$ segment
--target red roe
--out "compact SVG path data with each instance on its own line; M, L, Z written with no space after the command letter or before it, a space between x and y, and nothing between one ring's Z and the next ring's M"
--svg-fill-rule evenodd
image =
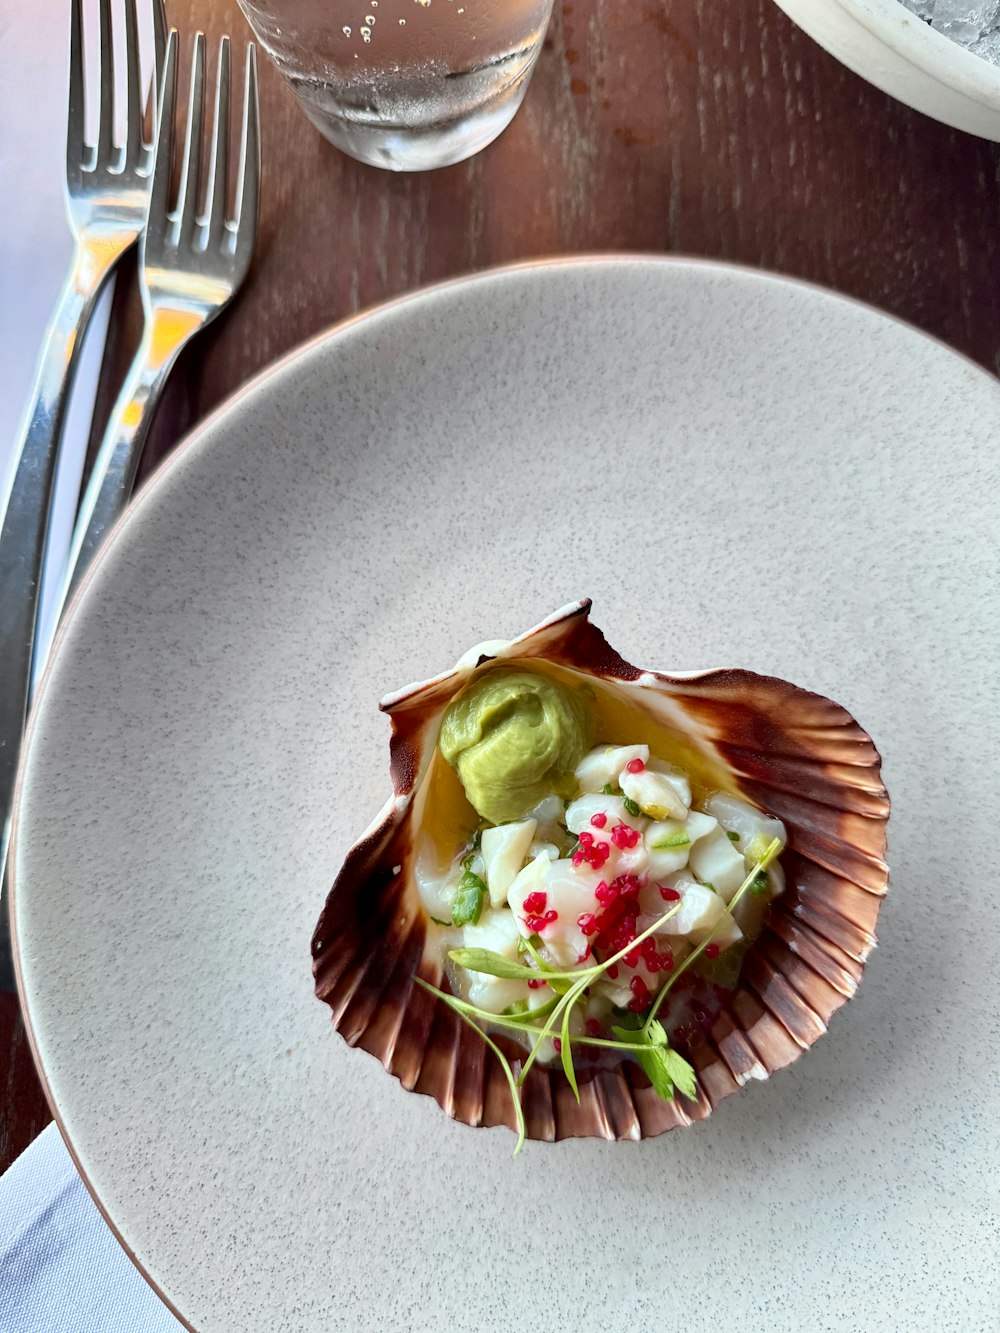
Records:
M528 894L525 898L523 904L523 911L527 914L536 915L544 912L547 904L547 896L545 892L539 891L535 891Z
M578 849L573 853L572 860L575 867L586 863L595 869L601 869L610 854L610 849L608 843L604 841L595 842L593 834L585 830L578 835Z
M682 895L674 888L666 886L658 886L660 895L663 900L667 902L679 901Z
M544 980L539 978L529 978L527 984L529 989L540 989L548 983Z
M611 830L610 838L618 849L632 849L638 844L641 834L625 823L620 822Z
M525 923L531 933L539 933L547 926L558 920L558 912L551 909L540 914L536 914L526 913L524 917Z
M604 829L607 823L607 814L603 812L598 812L590 817L590 824L599 830Z
M577 924L585 937L590 937L597 933L598 927L597 918L595 914L586 912L579 915L577 919Z
M641 976L635 975L630 982L630 989L634 998L627 1004L630 1011L636 1013L641 1013L650 1005L651 995L647 985Z
M643 772L646 766L643 760L639 758L635 758L626 764L626 771L632 774L637 774Z
M715 943L709 943L705 948L704 953L706 958L710 959L714 959L718 957L720 952L720 946Z

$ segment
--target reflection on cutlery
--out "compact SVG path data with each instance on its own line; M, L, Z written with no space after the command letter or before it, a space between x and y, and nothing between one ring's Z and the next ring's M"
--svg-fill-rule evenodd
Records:
M195 39L189 104L179 192L175 207L168 206L173 158L178 34L172 30L167 44L153 176L146 227L140 243L140 284L146 320L143 340L121 392L86 488L74 532L60 608L77 586L107 532L128 502L153 413L170 370L184 344L228 304L246 276L256 238L260 174L259 125L255 46L248 45L242 116L242 130L234 217L227 219L230 55L228 37L221 38L213 128L208 166L202 161L202 123L205 75L205 40L200 32ZM206 190L205 209L198 211L199 177Z
M69 218L76 244L73 264L48 329L22 434L15 448L13 473L6 491L0 494L0 700L0 873L5 865L11 802L26 711L39 593L60 436L81 342L101 287L123 254L136 242L144 224L152 174L153 148L145 142L138 45L136 0L124 0L126 123L124 145L114 144L114 65L110 0L100 1L99 125L96 144L87 145L84 135L84 60L82 36L82 0L72 0L66 187ZM162 0L151 0L156 68L153 86L162 63L165 29Z

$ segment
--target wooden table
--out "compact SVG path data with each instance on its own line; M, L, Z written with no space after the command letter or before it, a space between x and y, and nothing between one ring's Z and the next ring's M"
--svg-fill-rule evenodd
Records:
M188 429L249 376L308 336L357 310L424 284L500 263L570 252L619 251L672 252L726 259L806 278L875 304L923 328L995 371L1000 367L1000 294L996 254L1000 220L1000 147L942 127L879 93L829 57L767 0L560 0L525 106L502 140L469 163L433 174L397 177L358 164L338 154L305 121L271 65L261 65L264 183L259 251L243 296L190 349L174 373L146 454L146 474ZM51 1118L31 1065L15 996L0 996L0 1171ZM95 432L117 389L138 335L137 293L124 282L120 286ZM169 19L184 32L245 32L234 0L167 0Z

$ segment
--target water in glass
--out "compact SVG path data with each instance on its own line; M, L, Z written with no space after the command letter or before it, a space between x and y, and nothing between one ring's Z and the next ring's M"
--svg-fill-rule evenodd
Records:
M420 170L458 162L483 148L505 128L518 109L540 49L552 7L552 0L239 0L254 31L296 93L307 115L334 144L362 161L398 170Z

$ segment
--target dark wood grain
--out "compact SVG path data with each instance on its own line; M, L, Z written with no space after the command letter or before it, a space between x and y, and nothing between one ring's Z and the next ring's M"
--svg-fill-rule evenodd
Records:
M261 367L318 330L364 307L420 285L495 264L560 253L612 250L673 252L738 261L809 279L873 303L933 333L995 372L1000 366L1000 294L996 254L1000 212L1000 148L938 125L878 92L829 57L766 0L559 0L525 108L501 141L471 162L430 175L394 177L338 155L301 117L290 93L266 61L261 68L264 182L260 244L247 287L238 302L183 356L164 399L142 470L146 476L189 427ZM4 1068L0 1167L40 1126L44 1106L24 1056L18 1025L5 1014L0 1032L0 1068ZM168 0L169 17L183 31L246 33L234 0ZM99 405L105 413L138 334L134 287L122 286Z

